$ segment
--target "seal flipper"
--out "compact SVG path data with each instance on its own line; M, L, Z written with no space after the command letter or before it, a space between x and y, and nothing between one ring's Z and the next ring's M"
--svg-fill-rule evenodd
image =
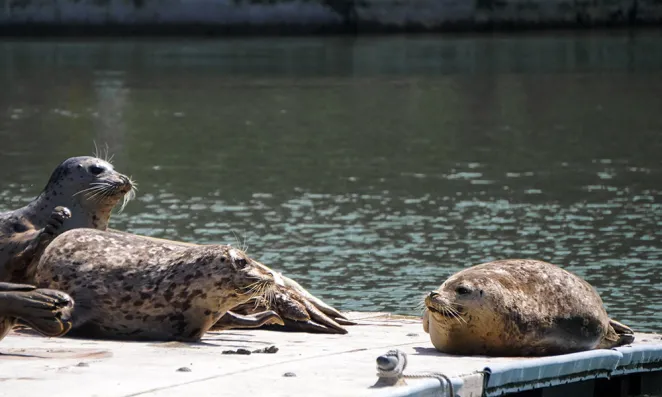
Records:
M46 225L30 243L20 255L29 259L25 269L15 269L12 279L24 281L33 280L35 275L38 263L46 248L63 230L62 226L65 220L70 219L72 215L70 209L58 205L52 212L50 217Z
M609 319L609 323L607 333L596 348L612 348L630 344L635 340L635 338L633 330L627 326L613 319Z
M270 325L275 324L283 326L284 324L283 320L280 318L276 312L270 310L248 315L241 315L228 311L212 326L211 330L221 330L237 328L257 328L264 325Z
M635 341L634 331L629 327L617 321L610 318L609 326L619 337L617 346L625 345L630 344Z
M32 286L0 283L2 291L0 295L0 314L2 322L0 336L5 336L18 319L45 336L57 337L66 334L71 328L71 311L74 303L71 297L63 292L50 289L38 289Z

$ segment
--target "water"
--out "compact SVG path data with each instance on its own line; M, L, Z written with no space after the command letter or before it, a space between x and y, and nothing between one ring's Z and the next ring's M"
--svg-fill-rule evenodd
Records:
M611 315L641 331L662 331L662 309L662 33L653 31L635 34L561 34L519 37L434 36L371 38L246 39L194 41L0 41L0 211L18 207L38 194L53 168L66 157L93 153L93 142L108 144L117 168L138 180L138 199L113 218L114 227L148 235L206 243L244 244L252 255L294 278L337 308L414 314L421 295L464 266L501 258L529 257L552 261L584 277L599 290Z

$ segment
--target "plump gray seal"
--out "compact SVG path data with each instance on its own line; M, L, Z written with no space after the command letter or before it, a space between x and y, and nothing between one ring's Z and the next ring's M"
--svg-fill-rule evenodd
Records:
M24 207L8 212L0 213L0 281L19 283L25 282L24 273L29 263L38 252L40 246L34 242L43 233L52 233L44 229L50 225L56 227L60 232L76 228L93 228L103 230L107 228L112 209L122 199L126 201L133 197L134 184L129 177L115 171L110 163L98 158L82 156L70 158L61 163L53 172L46 186L38 196ZM66 207L71 214L58 225L53 225L52 213L57 206Z
M88 229L74 229L61 234L46 248L38 263L29 272L38 287L60 290L70 295L75 301L72 317L73 325L69 335L108 339L178 341L195 342L232 308L256 296L269 296L275 283L272 272L234 247L223 245L195 246L169 243L165 241L119 232ZM234 327L233 320L237 320L240 326L258 326L264 324L284 324L274 311L258 314L253 323L246 317L229 314L222 323L225 328Z
M552 264L536 260L510 259L480 264L461 271L448 278L439 288L426 296L423 323L424 330L429 333L433 345L440 352L463 355L514 356L539 356L563 354L600 348L609 348L631 343L634 339L633 330L609 318L598 294L592 286L577 276Z

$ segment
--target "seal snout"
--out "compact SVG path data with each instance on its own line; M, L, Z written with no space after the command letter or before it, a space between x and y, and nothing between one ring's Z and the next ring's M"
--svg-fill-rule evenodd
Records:
M431 311L442 314L443 312L443 307L447 306L441 298L441 295L436 291L432 291L425 297L425 306Z
M121 174L118 176L118 180L113 183L118 191L122 193L123 194L125 194L131 191L134 187L134 182L128 176Z
M461 306L458 305L449 301L448 301L447 297L443 295L437 291L432 291L425 297L425 305L427 309L431 312L435 313L444 317L453 318L457 318L462 315Z

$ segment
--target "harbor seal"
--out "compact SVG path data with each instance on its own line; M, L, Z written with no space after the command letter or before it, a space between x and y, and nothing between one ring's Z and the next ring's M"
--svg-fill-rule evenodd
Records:
M60 291L48 289L39 289L31 285L6 283L0 281L0 340L6 336L19 319L43 335L53 337L63 336L71 329L71 313L74 303L70 296Z
M634 340L633 330L609 318L598 294L592 286L577 276L552 264L537 260L519 259L508 259L477 265L458 272L449 278L435 291L430 292L425 298L425 311L423 317L423 329L430 334L431 342L438 351L451 354L501 356L539 356L563 354L600 348L609 348L630 343Z
M41 193L24 207L8 212L0 213L0 281L20 283L26 283L24 273L29 263L42 245L35 244L41 233L51 233L45 227L56 227L61 232L76 228L93 228L103 230L107 228L112 209L120 200L124 199L124 206L134 195L134 182L128 177L115 171L110 163L95 157L82 156L69 158L57 166ZM66 207L71 214L59 224L54 225L52 215L57 206Z
M70 295L76 303L72 313L72 328L68 335L95 338L195 342L232 308L247 301L256 295L268 297L274 285L274 277L269 270L237 249L226 245L190 246L119 232L90 229L74 229L59 235L46 248L35 268L30 270L38 287L60 290ZM246 317L230 314L221 322L224 328L233 327L235 322L240 326L258 326L264 324L284 324L274 311L256 314L254 324Z
M38 197L26 206L17 210L0 214L0 280L21 283L32 283L31 277L26 276L26 268L44 246L45 238L39 244L35 243L41 233L51 233L55 227L61 232L77 228L88 228L102 230L113 230L108 227L112 209L123 199L122 209L135 194L135 183L128 177L115 171L111 164L96 157L81 156L67 159L56 168L44 189ZM353 324L337 311L299 286L295 281L270 270L278 282L278 292L274 294L274 304L286 323L285 329L309 332L340 333L348 332L341 326ZM229 313L214 328L222 328L229 324L243 323L252 328L266 309L262 298L254 297L255 302L239 306L239 313ZM65 206L72 210L68 220L59 225L46 215L56 205ZM189 243L161 240L173 244L189 245ZM52 226L50 231L40 229L47 226Z

